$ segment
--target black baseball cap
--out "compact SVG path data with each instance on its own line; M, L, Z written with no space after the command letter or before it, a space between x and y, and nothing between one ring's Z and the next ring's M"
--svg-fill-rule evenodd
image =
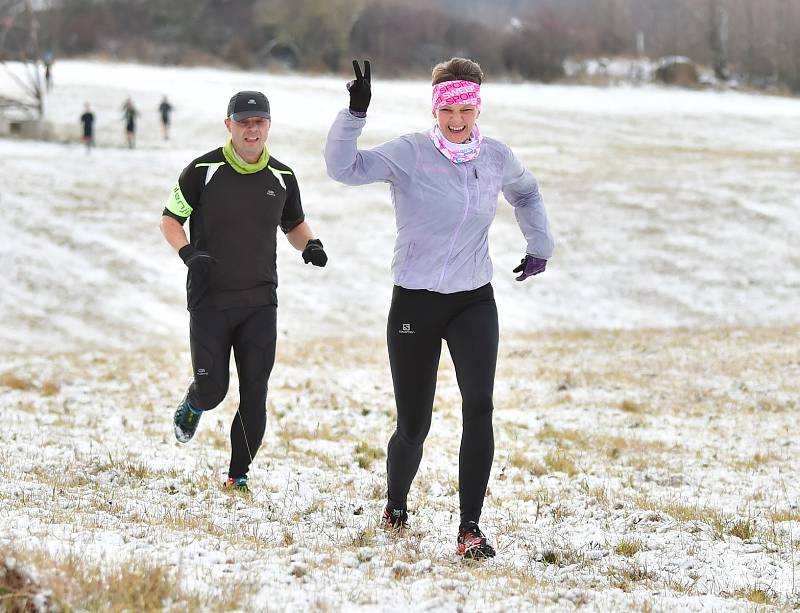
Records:
M228 117L234 121L241 121L253 117L257 117L270 118L270 106L267 98L263 93L256 91L242 91L237 93L230 99L227 111Z

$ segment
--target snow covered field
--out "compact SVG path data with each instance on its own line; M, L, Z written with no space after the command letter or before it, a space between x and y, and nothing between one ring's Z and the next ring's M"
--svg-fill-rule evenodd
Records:
M98 149L87 157L81 145L0 140L0 310L0 475L0 550L38 572L38 583L78 607L186 610L571 610L736 610L800 606L800 487L800 439L795 435L800 388L800 191L800 101L735 93L496 84L484 85L483 132L509 143L540 181L558 243L546 274L520 285L510 275L525 247L508 206L501 206L490 238L501 323L501 352L495 402L496 458L482 525L498 546L498 559L478 566L459 564L454 554L459 403L452 367L443 359L433 428L411 497L413 537L397 542L375 529L383 498L383 449L393 426L391 384L382 341L390 291L393 215L385 185L347 189L326 178L321 152L328 125L347 99L341 78L288 76L204 69L176 69L66 61L57 63L48 114L65 140L76 135L84 101L91 101L98 116ZM230 94L248 88L264 89L272 105L271 153L296 170L308 219L332 258L326 269L312 269L286 244L279 245L279 356L271 382L267 436L252 473L253 497L227 495L217 486L227 465L227 430L236 406L235 379L226 403L205 419L190 446L178 446L171 434L172 409L190 376L182 265L156 229L163 203L183 165L225 139L222 121ZM430 125L426 82L383 82L374 66L374 95L362 146ZM124 149L120 105L129 94L143 114L136 151ZM161 141L156 108L165 93L176 107L172 141ZM102 600L122 584L151 600ZM0 74L0 93L12 93L13 84Z

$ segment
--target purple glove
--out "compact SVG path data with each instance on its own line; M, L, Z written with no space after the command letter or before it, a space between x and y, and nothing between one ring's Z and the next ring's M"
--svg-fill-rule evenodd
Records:
M516 279L518 281L523 281L529 277L540 273L544 271L548 260L527 254L521 261L520 265L515 268L512 272L521 273Z

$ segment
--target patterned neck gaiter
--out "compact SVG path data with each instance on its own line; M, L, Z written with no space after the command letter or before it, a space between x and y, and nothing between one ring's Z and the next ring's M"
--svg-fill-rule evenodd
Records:
M470 139L463 143L453 143L446 139L442 133L437 122L431 130L429 134L434 144L441 153L452 162L456 164L474 160L478 157L482 141L482 137L478 128L477 124L474 125Z

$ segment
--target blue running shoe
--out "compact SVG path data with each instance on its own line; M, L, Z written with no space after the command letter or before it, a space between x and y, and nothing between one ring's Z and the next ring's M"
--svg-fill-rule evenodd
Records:
M236 491L243 493L250 493L248 485L248 479L247 475L242 477L236 478L229 477L223 487L227 490Z
M174 418L174 430L176 438L179 442L184 443L188 442L194 435L203 411L192 406L188 399L184 398L183 402L177 408Z

